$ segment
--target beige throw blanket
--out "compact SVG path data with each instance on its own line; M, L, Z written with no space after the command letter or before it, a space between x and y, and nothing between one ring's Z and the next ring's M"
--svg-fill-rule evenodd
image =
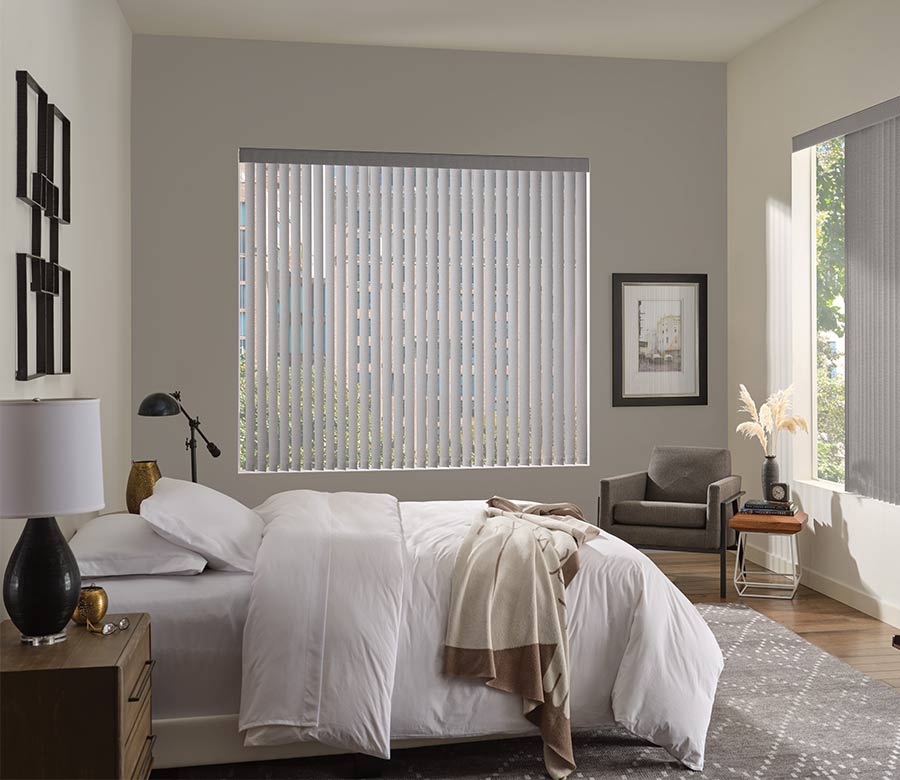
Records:
M598 534L598 529L580 519L581 511L573 505L540 505L520 506L505 499L492 498L485 514L473 523L458 552L454 568L450 612L445 643L444 674L483 679L488 686L523 696L523 714L541 729L546 769L554 780L566 777L575 767L572 748L569 707L569 660L565 588L578 571L578 550L583 543ZM552 506L561 514L540 514Z

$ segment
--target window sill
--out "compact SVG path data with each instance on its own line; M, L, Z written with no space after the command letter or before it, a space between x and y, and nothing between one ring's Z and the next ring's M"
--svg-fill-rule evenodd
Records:
M845 488L843 484L825 480L813 479L799 479L794 480L795 484L802 485L837 494L851 494Z

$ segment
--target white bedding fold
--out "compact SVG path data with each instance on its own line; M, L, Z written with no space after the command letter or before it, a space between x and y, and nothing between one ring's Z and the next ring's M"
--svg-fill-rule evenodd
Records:
M291 491L274 495L256 509L266 524L253 578L248 617L244 632L242 694L239 726L246 745L270 745L309 740L382 757L389 757L391 710L403 598L405 547L397 499L390 495Z

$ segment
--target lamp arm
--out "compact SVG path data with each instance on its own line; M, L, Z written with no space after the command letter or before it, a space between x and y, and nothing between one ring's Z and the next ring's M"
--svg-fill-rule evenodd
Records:
M206 444L210 453L214 458L219 456L221 452L217 446L208 439L201 429L199 418L192 417L186 410L181 401L181 392L176 390L170 394L176 399L182 413L188 420L190 428L198 433Z

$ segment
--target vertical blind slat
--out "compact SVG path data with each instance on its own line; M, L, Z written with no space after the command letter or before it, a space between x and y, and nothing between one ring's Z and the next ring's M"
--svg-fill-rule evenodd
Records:
M334 194L335 206L335 273L334 290L335 308L333 320L334 336L333 343L335 354L336 432L336 455L335 464L338 469L346 469L347 451L347 326L347 264L346 260L347 246L346 227L347 223L346 202L346 184L347 170L345 166L335 166Z
M370 168L361 168L359 186L359 216L360 276L358 289L359 299L359 360L360 390L359 413L360 419L359 442L359 467L365 469L369 469L370 364L371 360L370 341L370 331L371 327L369 307L371 284L371 237L370 192L373 174Z
M529 252L530 230L529 226L530 202L529 173L521 170L517 173L518 185L518 234L517 238L518 254L518 298L517 302L519 350L518 395L519 399L518 416L519 438L519 464L530 463L529 451L530 431L529 415L530 403L530 336L529 287L530 269Z
M255 267L256 288L255 293L255 308L257 320L256 337L256 353L257 357L256 376L256 390L257 412L256 428L258 432L257 453L257 470L262 471L266 470L267 459L268 437L266 394L266 373L267 357L266 334L266 240L265 236L266 200L266 164L258 164L256 168L256 212L254 216L257 248Z
M301 393L302 383L300 379L301 343L301 292L300 269L301 255L300 232L300 166L292 163L289 167L288 181L289 219L290 310L290 366L291 380L290 384L291 458L290 467L294 470L299 470L301 466L300 456L301 440Z
M241 466L249 471L256 458L256 389L255 385L256 355L255 345L256 333L255 285L256 267L256 253L255 210L256 164L245 164L244 199L245 248L244 271L245 276L244 305L245 310L244 323L245 346L244 363L244 410L245 418L244 460Z
M259 470L377 468L585 463L587 455L587 174L572 172L322 165L275 163L242 163L244 291L242 433L242 468Z
M404 415L403 432L403 465L407 468L412 468L414 464L415 420L414 388L415 384L414 362L415 358L415 300L414 287L415 283L414 220L414 169L406 167L403 171L403 264L405 270L403 290L404 320L403 367L403 411Z
M474 289L473 296L474 348L473 352L474 386L474 466L484 465L485 436L485 424L484 329L484 200L484 171L473 171L472 179L473 225L473 271Z
M388 167L381 167L381 222L380 237L381 253L380 304L381 332L380 337L381 345L380 350L381 366L377 367L380 372L380 407L381 424L379 428L381 443L380 461L383 468L391 468L392 411L391 398L391 361L392 355L391 344L392 328L391 324L392 310L391 303L392 281L392 250L391 227L393 218L391 206L391 189L392 169Z
M519 400L518 396L519 378L519 290L519 203L518 172L510 171L506 173L507 195L508 262L506 271L508 283L508 390L507 405L508 427L508 457L510 465L518 465L520 452L519 437Z
M325 469L335 469L335 361L334 328L329 324L335 320L334 247L335 236L334 225L334 166L326 165L323 169L323 254L324 284L325 290L322 322L323 334L323 347L325 351L325 370L323 378L324 386L325 436L323 464Z
M540 299L541 287L541 189L540 172L529 172L529 279L528 283L529 297L529 398L530 432L529 462L536 464L541 462L541 344L541 303Z
M347 178L347 248L348 270L346 305L347 362L348 416L348 464L351 469L359 468L359 410L360 404L359 389L360 385L359 291L361 261L359 227L359 166L349 166Z
M460 398L460 354L461 340L460 320L461 316L460 297L457 293L460 287L460 172L454 168L449 174L449 220L448 277L445 292L448 314L449 361L448 376L449 391L448 406L449 410L445 419L449 432L448 438L450 447L449 462L451 466L460 466L460 435L461 421Z
M563 449L563 434L564 430L563 413L564 408L563 393L564 382L563 355L563 332L565 325L563 303L563 270L564 266L563 245L563 172L552 172L552 229L551 233L552 247L551 263L552 267L552 291L549 317L551 321L552 341L552 384L551 409L552 419L546 419L544 424L550 426L553 432L552 462L564 462Z
M449 290L448 283L448 231L449 213L448 170L443 168L438 170L437 183L437 247L438 271L436 304L438 321L437 368L438 380L438 410L436 420L439 428L438 465L443 466L449 465L449 435L448 427L450 410L449 403L449 388L448 365L449 360L448 301Z
M371 400L370 428L371 432L371 460L373 468L381 468L381 385L380 381L381 359L381 308L382 230L382 200L383 182L382 169L373 166L371 170L371 190L370 194L371 230L371 280L369 289L371 320L370 342L371 346L370 378Z
M403 202L402 197L403 169L395 166L391 172L392 183L391 196L392 227L391 242L391 316L389 320L391 324L391 367L390 388L392 403L392 468L400 468L403 463L403 410L402 406L403 368L402 360L403 350L403 331L404 319L402 306L403 278Z
M266 253L268 261L266 280L266 343L267 365L266 369L267 381L267 410L269 438L267 455L270 470L277 470L279 466L279 439L280 429L278 418L277 392L278 388L277 381L278 356L277 347L277 319L278 290L277 283L277 164L267 164L266 231Z
M287 470L290 464L289 459L290 432L289 423L289 366L290 362L289 341L290 316L289 257L289 242L288 213L289 207L288 166L281 163L278 167L278 248L277 252L278 272L277 306L278 324L278 396L277 405L279 409L279 463L281 468Z
M561 406L563 415L562 436L564 447L562 458L564 463L570 464L575 462L574 414L575 410L575 358L574 329L575 265L575 213L575 193L574 172L565 172L563 179L564 218L563 239L563 267L564 273L562 311L563 315L561 323L563 344L563 397Z
M540 296L544 304L540 309L540 385L541 403L540 464L551 463L552 449L552 374L551 370L553 341L552 324L552 253L553 249L552 222L552 173L544 170L541 174L540 229Z
M437 369L438 365L437 286L438 271L437 244L437 171L430 167L426 173L426 243L427 249L426 272L427 279L426 304L427 331L426 336L426 430L427 466L438 466L438 384Z
M313 165L312 170L312 222L313 226L312 243L313 301L311 313L313 317L313 374L315 379L313 397L314 414L313 439L313 452L315 469L319 470L323 468L323 453L324 435L323 431L324 403L324 329L323 250L322 200L323 176L322 165Z
M302 432L302 466L306 469L314 468L312 457L313 439L312 435L314 406L312 396L313 325L312 318L313 299L312 282L312 176L310 165L301 165L300 207L301 211L301 268L302 274L301 318L302 340L302 372L301 376L302 388L301 402L303 409Z
M426 223L425 168L415 168L415 293L415 393L414 397L415 413L415 462L418 467L426 467L426 283Z
M473 193L472 172L466 169L461 172L461 216L463 240L461 246L461 274L462 294L461 317L461 358L462 390L461 407L463 422L461 434L462 465L473 466L472 454L473 450L473 433L472 429L474 380L473 369L473 212L472 197Z
M587 265L587 174L578 172L575 178L575 273L576 281L575 308L575 386L576 390L575 409L575 440L576 462L587 463L588 391L587 358L587 290L588 286Z
M506 172L498 171L495 178L496 191L495 204L496 239L494 244L495 248L494 317L494 327L495 335L492 342L497 346L490 351L495 356L496 366L495 375L496 433L496 464L502 466L507 464L507 418L506 399L507 395L506 374L508 351L506 336L506 306L508 290L506 277L508 244L507 231L507 207Z
M482 311L484 322L482 353L484 364L484 384L485 462L492 465L495 461L495 420L496 416L495 399L495 348L484 348L484 342L495 344L495 324L496 318L495 303L494 259L496 250L495 189L495 172L490 170L485 172L484 195L484 243L483 304Z

